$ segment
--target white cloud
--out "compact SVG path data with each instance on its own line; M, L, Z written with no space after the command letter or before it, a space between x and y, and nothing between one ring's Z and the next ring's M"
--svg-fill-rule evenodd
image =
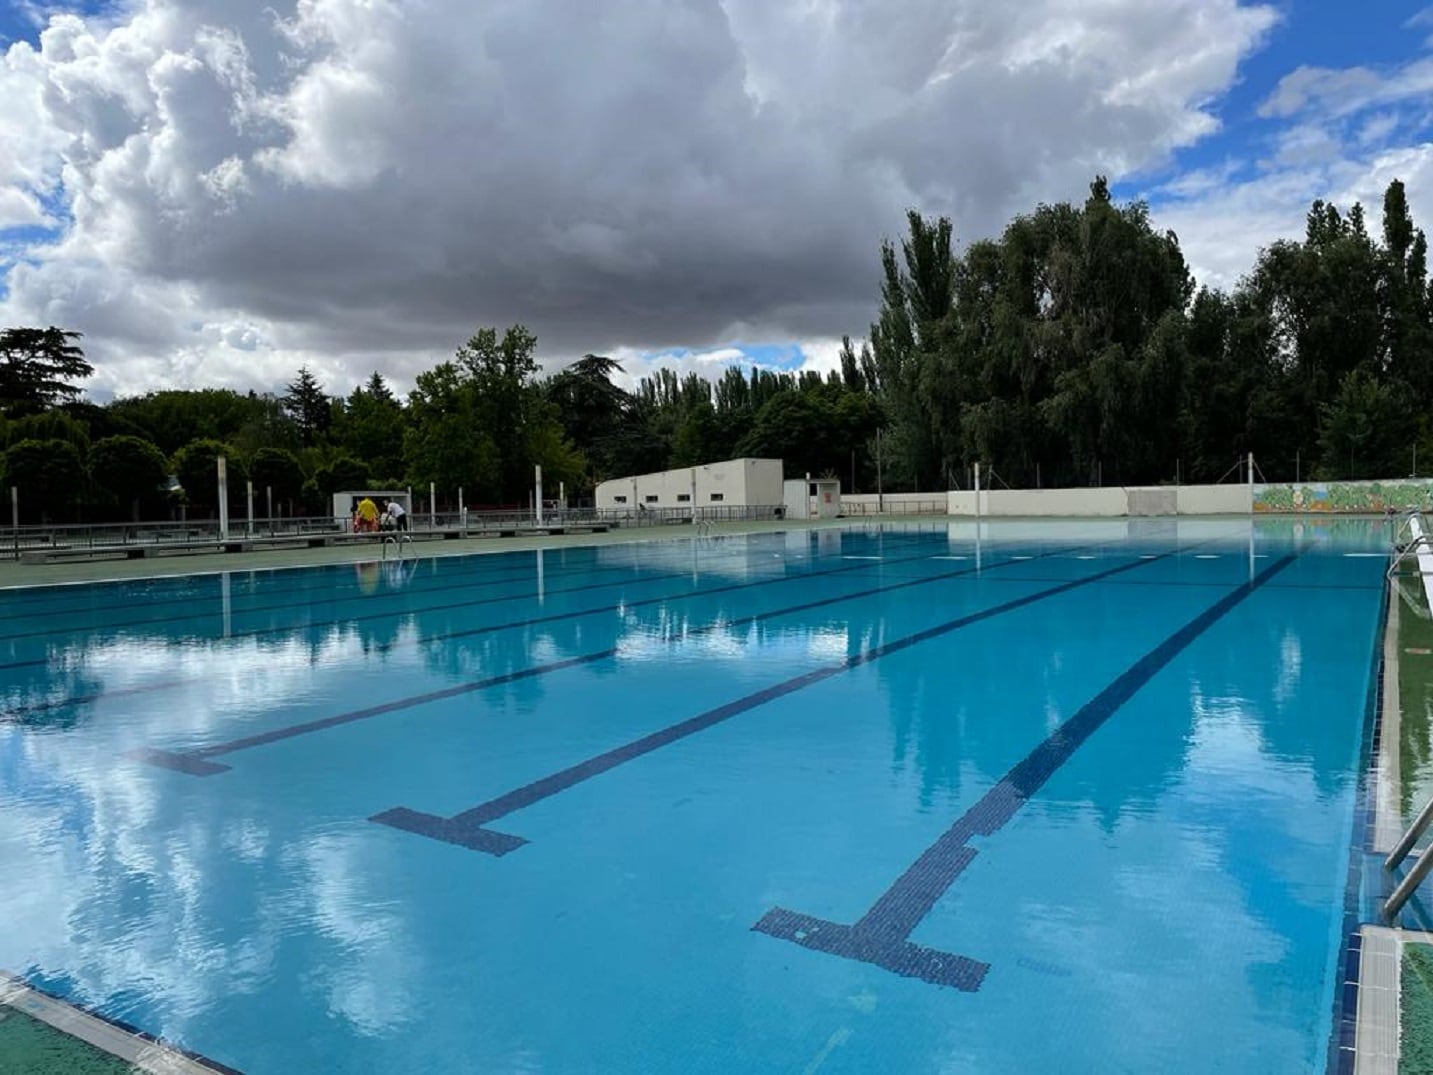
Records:
M114 22L54 15L36 47L14 44L1 62L0 211L24 220L62 193L72 223L9 271L0 322L62 324L85 332L103 391L135 391L174 383L279 386L310 360L342 391L378 367L402 383L486 324L528 323L552 361L592 351L630 355L734 340L805 340L863 333L875 309L879 239L901 231L906 206L953 214L963 239L994 232L1037 200L1079 196L1092 173L1151 169L1217 126L1210 108L1275 21L1274 7L1217 0L991 3L924 0L894 7L842 0L786 5L734 0L595 7L540 0L472 4L458 0L288 0L274 8L228 0L137 0ZM235 348L234 325L253 333Z

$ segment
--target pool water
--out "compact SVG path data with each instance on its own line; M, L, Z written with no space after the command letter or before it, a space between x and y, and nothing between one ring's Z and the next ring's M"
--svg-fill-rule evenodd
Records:
M1388 535L1380 522L1238 520L865 526L10 591L0 594L0 804L0 966L35 985L245 1072L1320 1072L1330 1058L1360 780Z

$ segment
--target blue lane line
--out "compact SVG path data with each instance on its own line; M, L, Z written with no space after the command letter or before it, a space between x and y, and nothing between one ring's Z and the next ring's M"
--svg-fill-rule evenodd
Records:
M977 991L990 966L973 959L915 944L906 939L977 854L966 842L973 836L989 836L1001 829L1090 736L1179 654L1296 558L1291 554L1271 563L1264 571L1205 610L1144 655L1034 749L958 819L887 890L854 925L841 924L777 907L767 912L751 929L816 951L878 965L897 974L966 991Z
M878 659L982 621L1152 563L1174 554L1166 553L1156 558L1135 560L971 613L804 673L649 734L450 817L442 817L399 806L373 816L370 820L453 844L499 856L521 847L527 840L483 827L488 823L529 806L623 764L772 701ZM907 583L886 588L899 589Z
M192 775L208 776L226 771L231 767L205 759L445 699L614 657L619 651L614 647L408 697L350 712L269 731L194 750L182 752L145 747L128 753L129 757ZM976 573L979 569L973 566L922 578L813 600L729 621L719 620L687 631L684 637L700 635L725 628L737 629L778 617ZM985 564L984 570L1030 563L1032 558ZM1074 549L1061 549L1039 554L1035 559L1057 555Z
M691 598L736 591L803 579L858 572L863 565L847 565L841 567L804 571L756 581L687 590L679 593L623 601L590 609L569 611L502 623L438 633L396 642L382 650L386 653L396 649L415 648L432 642L471 637L513 628L523 628L585 616ZM431 612L515 600L532 599L533 594L511 597L468 600L447 604L404 608L370 615L311 621L303 624L235 632L222 639L215 637L208 641L221 641L312 630L316 628L380 619L414 617ZM587 585L547 592L547 596L587 590L603 589L690 577L690 571ZM34 709L22 707L0 711L0 722L11 721L18 715L52 709L108 697L106 691L94 695L38 704ZM0 671L50 665L54 659L48 657L0 663ZM128 691L165 689L192 681L192 677ZM924 552L918 555L893 559L890 563L905 563L930 559L930 554Z

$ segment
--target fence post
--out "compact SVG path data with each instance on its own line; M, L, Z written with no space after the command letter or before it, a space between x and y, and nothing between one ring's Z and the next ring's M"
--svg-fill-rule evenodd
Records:
M543 508L542 499L543 495L542 480L542 471L540 465L535 465L535 517L536 525L541 526L543 523Z
M227 542L229 535L229 522L227 498L227 462L225 456L217 456L216 463L218 493L220 539Z

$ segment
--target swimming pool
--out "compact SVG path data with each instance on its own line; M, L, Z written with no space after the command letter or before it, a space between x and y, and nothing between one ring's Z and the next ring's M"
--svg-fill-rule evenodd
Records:
M6 879L0 969L252 1075L308 1071L655 1072L1322 1072L1330 1054L1358 796L1388 533L1380 523L1311 524L1259 519L857 527L10 591L0 595L0 873Z

